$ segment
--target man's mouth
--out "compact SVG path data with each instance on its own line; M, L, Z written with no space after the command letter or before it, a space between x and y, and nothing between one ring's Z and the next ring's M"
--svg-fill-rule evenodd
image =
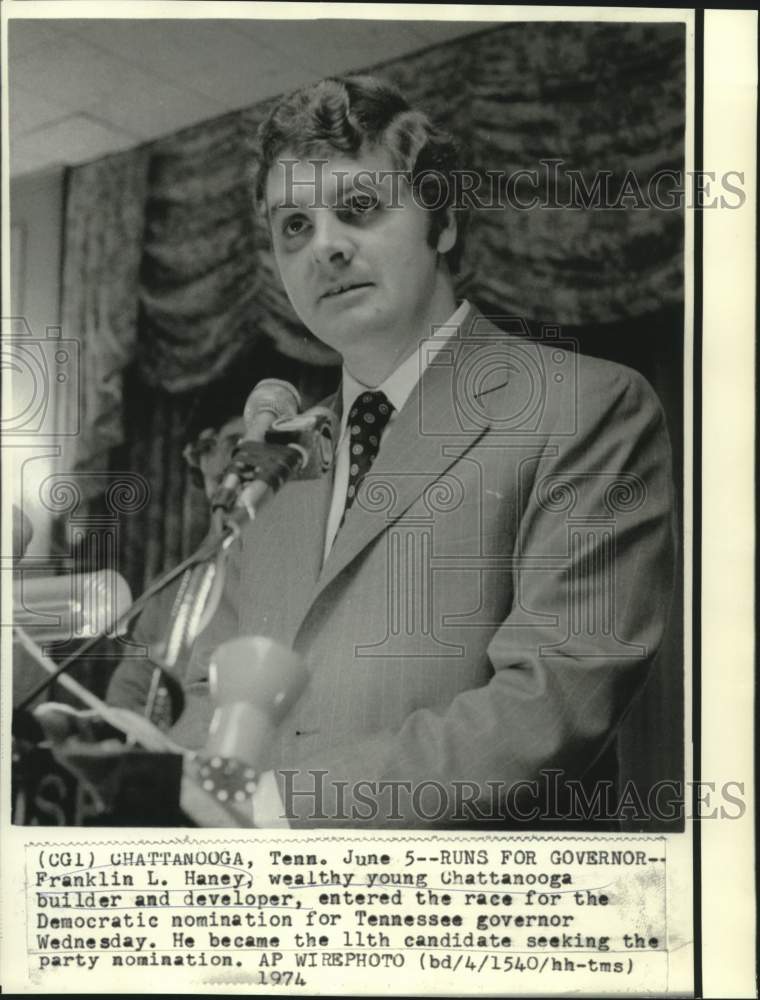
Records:
M357 282L355 283L346 283L333 286L323 293L320 297L322 299L333 298L354 290L370 287L371 283L363 283Z

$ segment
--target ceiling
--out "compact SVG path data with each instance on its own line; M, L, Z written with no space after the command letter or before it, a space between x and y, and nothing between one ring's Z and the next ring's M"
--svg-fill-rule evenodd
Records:
M199 19L8 20L10 175L17 176L57 166L81 163L170 133L183 127L256 102L328 75L368 66L490 26L485 22L358 20Z

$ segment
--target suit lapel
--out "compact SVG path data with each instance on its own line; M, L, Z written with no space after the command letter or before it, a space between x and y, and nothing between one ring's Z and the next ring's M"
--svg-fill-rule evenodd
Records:
M462 426L456 400L455 372L461 352L468 348L461 338L438 356L443 361L429 366L391 426L392 431L383 442L376 460L366 478L344 524L339 531L329 555L317 579L308 604L312 604L341 571L383 531L396 520L437 480L486 433L489 424L483 421L468 428ZM468 317L468 326L472 319L472 311Z

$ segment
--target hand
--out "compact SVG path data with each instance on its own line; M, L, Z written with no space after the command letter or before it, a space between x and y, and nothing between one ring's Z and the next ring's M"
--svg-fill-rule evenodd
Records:
M79 743L114 743L123 748L123 741L115 738L108 739L114 735L108 731L114 729L127 736L128 741L153 752L186 753L149 720L128 709L107 706L107 712L90 709L79 710L63 703L47 702L36 707L33 714L42 728L47 740L59 749L66 740L76 738Z

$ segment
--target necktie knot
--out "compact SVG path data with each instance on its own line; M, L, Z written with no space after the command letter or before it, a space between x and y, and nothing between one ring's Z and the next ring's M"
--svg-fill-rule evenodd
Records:
M350 456L349 477L344 515L351 507L362 480L369 470L377 455L382 434L393 412L393 406L382 391L365 391L358 396L349 412L348 424L349 430L349 446Z

